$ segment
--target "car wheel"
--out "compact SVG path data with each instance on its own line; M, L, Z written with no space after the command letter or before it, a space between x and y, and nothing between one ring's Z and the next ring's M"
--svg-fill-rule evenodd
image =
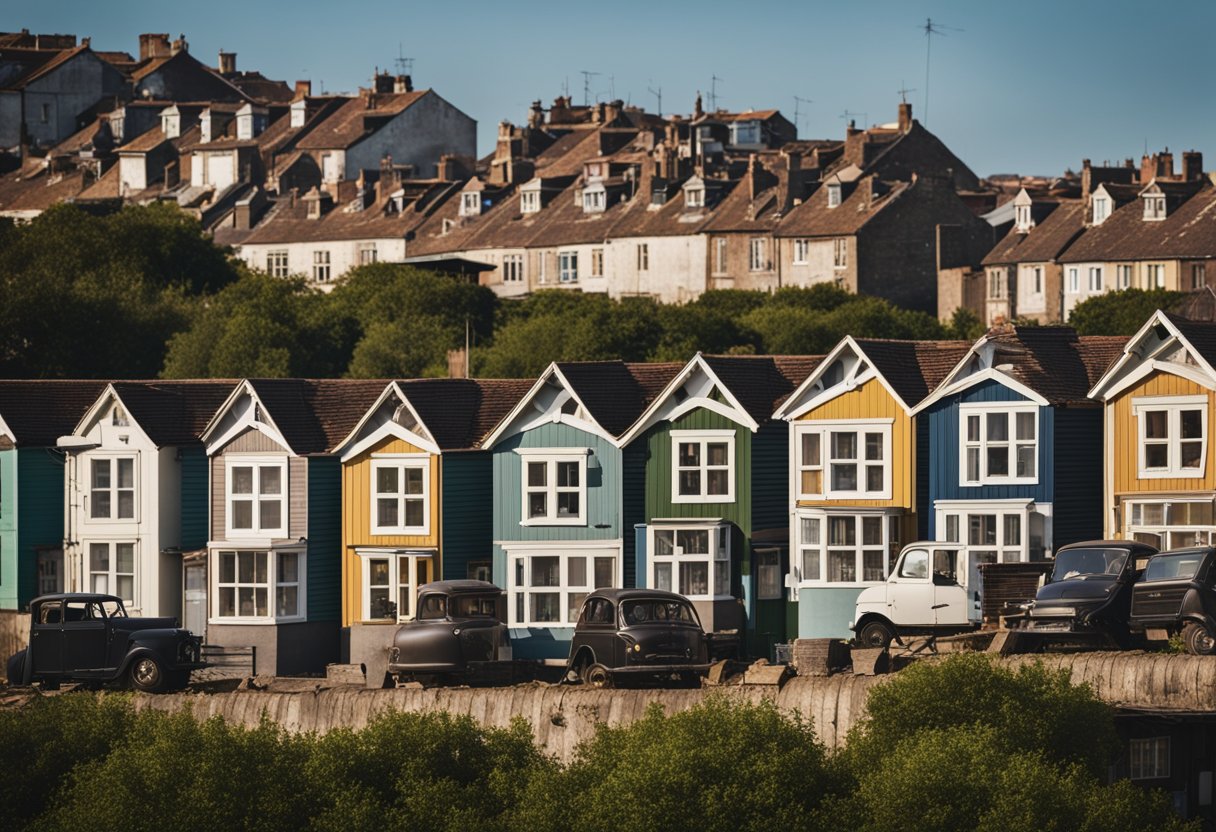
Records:
M12 655L8 660L6 667L6 677L10 685L14 685L21 684L24 674L24 667L27 654L27 650L23 649Z
M583 681L588 687L600 689L612 688L613 684L613 680L611 672L608 668L599 663L592 663L585 668L583 672Z
M895 634L891 627L882 621L873 620L866 623L858 633L857 640L861 646L869 648L886 648L894 638Z
M135 659L131 664L129 674L132 685L139 691L148 692L156 692L162 689L166 680L166 675L157 659L146 656L142 656Z
M1216 652L1216 637L1202 624L1195 622L1188 622L1184 627L1182 634L1186 651L1194 655L1211 655Z

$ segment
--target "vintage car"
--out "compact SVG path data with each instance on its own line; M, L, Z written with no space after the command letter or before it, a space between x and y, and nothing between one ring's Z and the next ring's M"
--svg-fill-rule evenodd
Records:
M1148 544L1124 540L1083 541L1063 547L1056 552L1049 581L1039 589L1033 602L1026 605L1024 615L1006 618L1011 627L1053 638L1110 641L1120 647L1127 647L1129 638L1128 621L1135 582L1157 550Z
M1186 652L1198 655L1210 655L1216 652L1216 563L1216 547L1196 547L1162 552L1150 559L1142 575L1133 588L1129 624L1133 630L1142 631L1150 641L1163 640L1180 633Z
M174 618L137 618L128 616L121 599L112 595L81 593L42 595L31 602L31 622L29 647L13 655L8 661L7 672L10 683L27 685L37 681L45 689L56 689L62 681L78 681L94 687L110 682L128 680L136 689L147 692L180 689L188 683L190 672L207 666L201 659L201 638L179 627Z
M625 679L661 679L696 684L709 667L709 637L703 630L693 605L683 596L666 591L647 589L600 589L587 596L576 624L567 667L567 680L580 680L589 687L605 688Z
M475 680L510 675L512 654L506 625L504 592L492 583L478 580L446 580L426 584L419 588L416 617L398 628L389 655L388 670L398 681L448 679Z

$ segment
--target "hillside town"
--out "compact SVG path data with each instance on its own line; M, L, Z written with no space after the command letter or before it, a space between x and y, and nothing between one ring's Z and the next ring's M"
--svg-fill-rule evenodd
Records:
M133 31L129 44L21 28L0 40L0 272L0 330L0 493L0 746L35 757L0 800L0 828L84 825L161 828L710 828L970 829L975 828L1216 829L1216 445L1207 438L1216 420L1216 180L1199 151L1144 144L1138 158L1084 159L1051 174L976 174L904 83L876 124L847 111L836 136L804 137L797 113L719 105L715 91L651 112L627 96L526 90L512 119L480 125L437 77L372 64L354 91L262 74L256 55L194 52L187 35ZM615 335L572 356L555 329ZM178 793L199 805L168 812Z

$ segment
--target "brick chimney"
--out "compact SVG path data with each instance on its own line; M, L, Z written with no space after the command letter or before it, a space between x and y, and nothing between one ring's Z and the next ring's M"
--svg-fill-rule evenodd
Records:
M1186 181L1200 181L1203 177L1203 161L1202 152L1192 150L1182 153L1182 178Z
M701 93L698 91L694 102L693 119L694 120L701 118L704 114Z
M1082 200L1086 200L1092 191L1093 186L1092 175L1091 160L1087 158L1083 160L1080 180L1081 184L1081 196Z
M166 57L171 54L170 36L166 33L145 33L139 35L140 53L139 57L141 61L153 58Z
M395 84L393 76L386 71L382 72L377 71L374 76L373 83L373 91L378 94L389 94L393 93Z
M912 111L912 103L904 101L899 104L898 113L898 128L901 133L906 133L910 131L913 122Z
M750 200L755 200L760 193L775 184L775 177L761 164L757 155L753 153L749 155L747 174Z
M610 102L605 106L604 113L604 117L605 123L611 124L619 117L624 108L624 101L618 99Z
M180 33L179 38L174 40L171 45L171 54L175 55L181 52L189 52L189 45L185 37L184 33Z
M309 97L312 95L312 86L310 80L296 80L294 87L294 97L298 99L300 98Z
M796 202L800 202L804 198L801 171L801 155L797 153L790 153L784 150L780 152L780 160L777 174L779 193L779 211L784 214L793 208Z
M397 94L412 92L414 90L411 75L397 75L394 80L393 92Z
M545 117L544 109L540 100L536 100L532 102L530 109L527 122L529 127L533 129L538 129L544 125Z
M221 49L218 54L218 70L221 75L230 75L236 73L236 63L237 53L233 52L226 52Z

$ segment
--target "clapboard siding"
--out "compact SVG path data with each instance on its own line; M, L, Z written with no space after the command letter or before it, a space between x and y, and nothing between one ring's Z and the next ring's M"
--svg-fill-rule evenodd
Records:
M64 537L64 463L44 448L18 448L16 462L17 506L17 560L18 566L17 585L18 605L22 608L37 595L37 577L36 570L37 550L44 547L61 549Z
M429 533L424 535L373 535L371 529L372 495L372 461L375 454L421 454L426 452L410 443L396 437L390 437L343 463L343 538L348 546L372 545L416 548L437 546L439 542L440 492L440 471L439 456L429 455Z
M200 445L180 448L181 504L181 548L188 551L198 549L206 545L208 526L208 470L206 452Z
M1055 410L1055 492L1053 502L1052 548L1058 550L1061 546L1080 541L1101 538L1103 530L1102 498L1103 455L1102 408L1094 407L1060 408Z
M272 439L256 429L249 428L211 455L210 461L210 540L217 541L226 539L226 503L225 499L226 471L225 456L230 453L263 453L269 456L288 456L288 451ZM307 536L307 460L293 457L288 460L288 537L294 539Z
M342 547L340 535L341 473L339 460L333 457L292 458L305 471L306 525L309 530L307 554L307 620L312 621L337 621L340 616Z
M789 457L788 423L780 420L763 423L752 439L753 446L751 480L752 522L755 530L783 528L788 525L789 483L788 471Z
M646 522L646 468L648 449L644 440L631 442L622 452L622 533L624 549L624 587L634 587L640 585L638 577L638 536L635 527Z
M289 481L288 503L289 507L288 538L292 539L307 538L309 534L309 497L308 492L309 478L308 459L301 457L292 457L288 459ZM339 505L336 501L334 508L337 513Z
M752 435L750 430L715 412L698 408L683 415L673 422L661 422L648 430L640 440L645 442L648 452L646 467L646 518L720 518L733 522L749 535L752 529L751 499L752 495ZM713 502L675 503L672 499L672 430L720 430L729 429L735 432L734 488L736 498L731 502ZM783 471L779 476L786 477Z
M1205 396L1208 400L1208 434L1210 438L1216 422L1216 400L1211 391L1195 382L1167 372L1158 371L1116 396L1110 405L1114 413L1114 433L1111 445L1114 451L1109 462L1113 467L1115 494L1150 492L1183 493L1194 491L1210 492L1216 488L1216 466L1213 462L1216 444L1209 439L1203 477L1139 479L1138 472L1139 440L1138 421L1133 411L1133 401L1141 397L1164 396Z
M492 462L490 453L482 451L447 452L440 459L442 467L442 497L439 508L442 527L442 578L447 579L463 579L467 577L469 561L492 561L491 541L492 537Z

